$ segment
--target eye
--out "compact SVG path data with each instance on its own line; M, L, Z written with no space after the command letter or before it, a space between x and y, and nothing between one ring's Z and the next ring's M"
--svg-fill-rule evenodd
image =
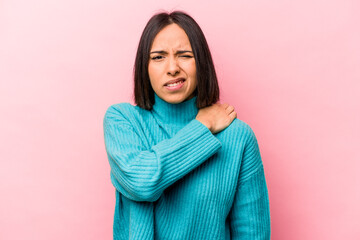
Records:
M182 55L179 57L188 58L192 58L194 56L188 55Z
M158 56L151 57L152 60L159 60L163 59L163 56L158 55Z

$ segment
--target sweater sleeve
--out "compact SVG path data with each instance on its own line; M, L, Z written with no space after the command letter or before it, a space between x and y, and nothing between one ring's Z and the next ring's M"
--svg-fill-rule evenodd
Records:
M136 201L141 201L152 202L157 200L165 189L184 176L218 151L221 146L220 142L208 129L205 125L195 119L190 122L183 128L176 133L172 138L166 139L146 150L143 143L147 139L141 139L129 121L122 114L118 109L111 107L107 111L104 118L104 137L106 150L111 169L111 179L114 186L121 194L130 199Z
M242 161L239 181L233 205L230 214L230 226L232 239L239 239L260 240L270 239L270 215L268 194L263 166L257 141L253 132L250 128L249 136L247 144L246 144Z

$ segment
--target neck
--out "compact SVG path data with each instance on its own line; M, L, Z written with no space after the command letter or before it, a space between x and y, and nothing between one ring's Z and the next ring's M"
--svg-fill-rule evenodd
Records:
M171 124L183 124L187 123L195 118L198 112L198 109L196 105L197 96L194 97L188 100L186 100L180 103L176 104L169 103L160 98L155 92L155 103L153 107L152 111L155 117L160 121L164 123Z

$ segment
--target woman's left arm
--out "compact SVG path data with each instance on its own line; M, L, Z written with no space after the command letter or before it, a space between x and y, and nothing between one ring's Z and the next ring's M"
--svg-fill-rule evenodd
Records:
M248 239L246 240L270 239L270 218L269 201L267 188L264 171L257 140L253 131L249 126L249 137L245 148L241 166L239 181L233 205L229 217L231 235L232 239Z

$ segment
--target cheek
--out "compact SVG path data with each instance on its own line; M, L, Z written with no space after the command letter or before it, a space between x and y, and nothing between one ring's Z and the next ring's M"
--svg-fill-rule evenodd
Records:
M184 67L186 70L187 74L193 76L191 77L196 76L196 67L195 60L194 62L190 62L185 64Z
M162 84L161 84L163 79L162 79L164 74L163 73L163 66L160 64L149 64L148 67L148 72L150 80L150 83L152 87L155 91L158 90L160 90L162 86Z
M162 65L160 64L149 64L148 71L149 72L149 76L158 77L160 77L163 73L164 70Z
M155 66L154 68L153 64L149 64L148 67L148 73L150 78L152 78L152 76L154 76L156 72L155 70Z
M161 73L160 72L160 68L159 70L158 66L151 64L149 64L148 69L149 79L150 77L151 82L156 81L158 80Z
M197 84L196 70L196 66L195 62L193 63L189 63L187 66L187 71L186 69L188 77L190 77L192 79L191 83L192 84L188 87L193 90L196 88Z

